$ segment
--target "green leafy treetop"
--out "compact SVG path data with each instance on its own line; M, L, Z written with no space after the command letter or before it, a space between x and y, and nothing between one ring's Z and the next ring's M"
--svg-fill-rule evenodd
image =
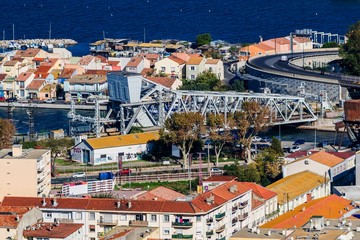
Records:
M204 123L204 117L200 113L194 112L184 112L182 113L175 113L169 118L165 120L164 128L160 132L160 138L166 142L171 143L178 146L182 154L185 169L189 169L189 162L188 160L189 154L193 146L194 141L198 139L200 135L205 132Z
M212 40L211 35L208 33L203 33L205 34L201 34L197 35L196 39L196 43L198 47L201 46L205 45L210 44L210 43Z
M342 46L340 50L340 54L343 58L343 64L345 68L346 72L352 75L360 76L360 21L358 21L358 22L351 26L348 33L347 34L348 40L346 44L342 45Z

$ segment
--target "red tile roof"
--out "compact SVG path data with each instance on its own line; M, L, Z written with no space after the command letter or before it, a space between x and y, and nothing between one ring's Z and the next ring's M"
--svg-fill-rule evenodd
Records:
M206 62L206 64L216 64L221 60L219 59L207 59Z
M45 82L45 80L32 80L30 84L25 88L28 90L40 90L40 88Z
M0 81L2 81L8 77L8 75L6 74L0 74Z
M107 65L108 64L110 66L118 66L120 62L121 61L108 61Z
M54 224L50 223L41 223L39 228L38 225L33 226L37 229L33 230L24 230L23 232L23 236L27 238L48 238L52 239L57 238L66 238L77 231L84 226L82 225L84 224L66 223L60 223L58 226Z
M19 221L16 220L16 217L19 217L19 220L21 220L22 216L30 210L28 207L8 206L1 206L0 209L0 228L15 228L18 226L19 222Z
M58 77L58 78L62 78L67 79L71 77L74 73L77 70L73 68L64 68L62 72Z
M126 66L127 67L138 67L138 66L141 62L143 59L139 57L135 57L131 58L131 59Z
M80 64L78 65L88 65L94 58L95 57L91 55L87 55L82 57L81 58L78 63Z
M168 88L171 88L175 82L176 80L172 78L166 77L149 77L145 76L145 78L151 81L159 84L164 86Z
M45 73L49 73L50 70L52 66L44 65L40 65L37 69L36 73L35 71L36 74Z
M244 185L252 189L253 193L254 193L260 197L266 200L268 200L272 198L277 196L277 193L259 185L255 183L251 182L242 182Z
M308 158L319 163L326 165L330 167L332 167L344 161L345 160L341 158L326 152L320 151L320 152L313 154L307 157Z
M156 196L170 201L175 200L179 198L183 198L186 196L173 190L162 186L160 186L148 192Z
M145 77L150 75L147 75L150 74L151 75L154 71L154 69L150 68L145 68L141 71L141 75Z
M35 73L29 72L22 72L24 73L19 73L21 74L17 77L16 81L20 81L23 82L27 80L28 79L30 79L28 78L34 74Z
M228 181L232 181L238 178L234 176L224 176L220 175L222 176L212 176L204 180L203 181L203 182L208 181L217 181L221 182Z
M90 74L101 75L105 75L109 72L111 71L109 70L96 70L90 69L86 71L86 74Z
M187 63L184 61L184 60L177 57L173 55L172 55L167 58L179 64L180 65Z
M271 228L282 229L291 228L295 226L298 228L303 226L309 221L312 216L322 216L326 218L333 219L338 219L342 217L346 213L354 208L351 204L351 201L347 200L336 195L332 195L325 197L308 202L299 206L293 210L288 212L284 214L261 226L261 228Z
M16 51L15 57L34 57L39 53L41 49L35 48L29 48L26 50L20 50Z
M252 200L252 206L251 204L252 210L256 209L264 204L264 201L260 201L260 200L253 197Z

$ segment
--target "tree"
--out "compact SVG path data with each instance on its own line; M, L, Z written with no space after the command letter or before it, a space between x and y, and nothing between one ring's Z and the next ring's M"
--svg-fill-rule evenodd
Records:
M232 136L230 126L227 125L224 114L218 114L210 113L207 117L207 127L209 135L209 137L212 141L213 142L213 146L216 158L216 166L218 166L218 163L221 152L223 148L226 143L232 140Z
M334 42L326 42L328 43L324 43L321 48L337 48L341 46L337 43L335 42Z
M211 35L208 33L203 33L205 34L201 34L197 35L196 40L196 41L198 47L201 46L205 45L210 44L210 43L212 40Z
M360 21L358 21L358 22L351 26L347 34L348 39L347 43L343 45L340 49L340 55L342 56L343 60L343 65L347 73L354 75L360 76Z
M280 156L284 156L283 150L281 146L281 142L278 138L274 137L273 136L270 148L272 150L278 155Z
M194 142L196 140L199 138L200 134L204 133L204 117L200 113L194 112L185 112L181 113L175 113L169 118L165 120L164 128L160 132L160 138L167 142L178 146L182 154L185 169L189 168L189 163L188 158Z
M233 90L239 92L244 92L246 90L244 85L244 81L237 79L231 84L232 91Z
M0 119L0 149L6 148L10 148L12 146L13 142L13 137L15 133L16 130L15 127L10 120L6 119Z
M224 168L226 170L227 174L232 176L236 176L238 181L243 182L254 182L258 183L261 181L261 177L260 172L259 172L255 163L252 163L248 165L241 165L237 162L229 166L226 165Z
M221 86L221 82L216 74L210 71L205 71L201 73L200 73L195 80L184 80L181 89L184 90L193 90L212 91L219 90Z
M250 148L253 136L259 132L264 130L267 126L268 120L268 108L260 105L260 104L254 101L250 102L244 102L242 105L242 111L236 111L231 119L235 122L232 124L236 127L239 138L239 142L243 147L245 152L247 164L252 162Z

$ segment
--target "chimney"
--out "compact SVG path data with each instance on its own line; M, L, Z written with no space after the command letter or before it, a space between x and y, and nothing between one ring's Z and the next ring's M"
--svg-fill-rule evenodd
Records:
M56 207L58 204L55 196L52 201L52 206Z
M16 214L15 219L17 223L20 219L18 214Z
M15 157L20 157L22 154L22 145L20 144L16 145L13 145L12 148L12 156Z
M233 185L229 187L231 188L228 190L232 193L238 192L237 191L237 185Z
M128 203L128 208L130 209L132 206L132 204L130 200Z
M116 207L119 208L121 207L121 202L119 201L116 202Z
M43 197L42 204L42 206L46 206L46 199L47 198Z

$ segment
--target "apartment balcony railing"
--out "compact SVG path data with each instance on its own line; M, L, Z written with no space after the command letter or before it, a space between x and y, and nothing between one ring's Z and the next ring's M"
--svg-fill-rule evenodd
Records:
M172 237L172 239L192 239L193 237L192 233L191 235L177 234L173 234Z
M119 223L118 222L117 220L98 220L97 223L98 225L103 226L115 226Z
M217 214L215 215L215 219L218 221L222 220L225 216L225 212L223 213Z
M240 214L238 217L239 221L243 221L248 217L248 213L243 213L245 214Z
M245 208L248 204L248 201L244 201L246 202L243 202L239 204L239 208L241 209Z
M57 218L57 219L59 222L60 223L74 223L74 219L61 218Z
M41 174L43 175L38 176L37 180L38 184L40 183L45 179L46 175L45 174Z
M209 225L213 223L213 218L208 218L210 219L206 219L206 224Z
M193 225L193 223L191 222L180 222L182 223L178 222L172 222L172 227L177 228L183 228L187 229L192 227Z
M232 206L232 213L234 213L238 210L238 206L234 206L233 208Z
M207 231L206 234L206 236L211 236L215 233L214 232L212 229L211 231Z
M148 225L148 221L133 220L132 219L129 223L130 226L145 227L149 226Z
M215 230L217 231L214 231L219 234L220 233L224 231L225 229L225 225L223 225L219 228Z
M217 238L216 240L226 240L226 237L225 236L221 238Z
M37 172L40 173L44 170L45 166L46 165L40 165L39 167L38 165Z

